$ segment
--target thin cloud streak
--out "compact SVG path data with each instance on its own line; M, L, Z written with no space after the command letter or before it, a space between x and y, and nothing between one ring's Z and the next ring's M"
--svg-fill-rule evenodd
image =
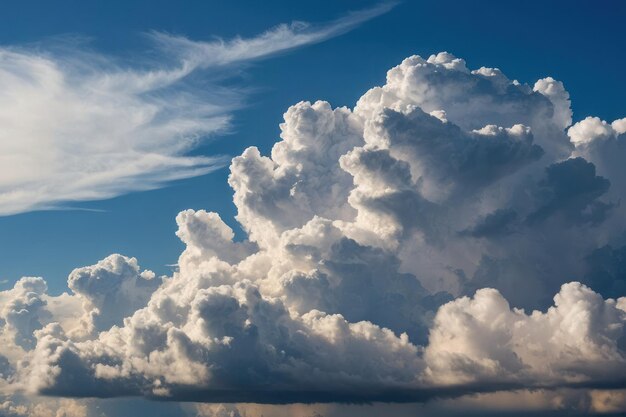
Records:
M368 9L348 13L343 17L322 25L313 25L300 21L279 25L254 38L246 39L238 37L228 42L220 39L210 42L196 42L184 37L157 32L152 33L151 37L164 49L174 54L178 53L185 65L180 68L181 72L192 70L199 67L203 68L220 66L267 57L306 45L318 43L345 33L365 22L390 11L398 3L394 2L385 2Z

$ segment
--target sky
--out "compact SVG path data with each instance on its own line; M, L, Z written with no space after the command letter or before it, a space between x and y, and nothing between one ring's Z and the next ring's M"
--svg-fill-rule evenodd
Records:
M623 116L623 99L626 87L620 79L625 58L619 53L625 36L623 25L624 5L619 2L604 2L600 8L592 2L510 2L482 1L480 7L464 2L454 2L455 12L450 14L448 2L404 2L390 12L334 39L251 64L230 82L254 91L245 98L242 108L234 112L231 132L213 138L198 151L234 157L248 146L255 145L267 153L278 137L282 115L289 106L301 100L327 100L335 106L352 105L370 86L382 84L387 70L412 54L428 55L441 51L448 51L466 59L472 66L492 66L500 68L513 78L528 82L550 75L564 82L572 98L575 120L594 114L608 121ZM220 212L231 227L236 227L230 190L226 182L228 171L226 166L212 174L175 182L164 188L93 202L80 201L69 205L98 211L49 211L24 213L0 218L0 278L10 283L26 275L45 276L54 292L63 291L68 273L78 265L87 265L111 253L120 253L140 259L142 265L162 274L169 273L182 247L175 235L175 215L185 208L204 209ZM206 40L215 37L252 36L281 23L294 21L323 22L364 6L365 2L262 2L185 2L184 6L158 2L63 2L61 7L43 2L6 2L1 18L0 44L10 46L46 42L62 36L79 36L88 39L90 48L117 56L143 55L150 46L142 35L153 30L184 35L197 40Z
M625 413L626 231L624 207L626 140L626 84L623 78L626 5L617 1L498 2L234 1L224 2L117 1L5 2L0 19L0 341L0 416L121 416L139 408L146 415L216 416L300 416L407 415L578 415Z

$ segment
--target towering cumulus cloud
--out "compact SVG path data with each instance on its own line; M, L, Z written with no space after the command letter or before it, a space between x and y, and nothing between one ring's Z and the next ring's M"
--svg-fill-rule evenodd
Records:
M136 259L114 254L92 266L77 269L69 276L70 295L48 296L42 278L24 278L2 294L2 388L7 392L34 392L58 396L110 396L127 395L212 402L248 402L421 401L432 397L510 389L621 388L625 386L626 362L623 326L626 319L625 212L619 201L625 194L623 160L626 155L625 120L608 123L592 117L572 125L569 95L561 83L549 77L530 86L507 78L498 68L468 69L464 61L445 52L426 58L411 56L388 72L386 84L367 91L353 108L334 108L327 102L298 102L285 112L280 139L268 157L252 146L231 161L229 180L238 212L236 218L249 238L235 242L233 229L216 213L188 210L177 215L178 235L186 245L172 277L158 277L141 270Z

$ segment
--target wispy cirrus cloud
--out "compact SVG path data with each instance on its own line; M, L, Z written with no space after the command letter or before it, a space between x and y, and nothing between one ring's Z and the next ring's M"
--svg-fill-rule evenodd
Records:
M233 111L240 106L244 93L236 87L225 88L213 81L211 88L193 88L188 75L197 72L208 78L219 73L226 66L239 65L337 36L393 8L393 3L384 3L372 8L350 13L331 22L316 25L299 22L277 26L255 37L203 42L169 34L154 32L148 35L159 53L159 65L140 57L131 64L123 63L117 58L100 54L75 44L43 51L39 48L0 47L0 216L35 210L57 208L68 202L104 199L134 191L156 188L170 181L205 174L223 166L228 160L222 156L190 156L189 152L206 139L228 131Z

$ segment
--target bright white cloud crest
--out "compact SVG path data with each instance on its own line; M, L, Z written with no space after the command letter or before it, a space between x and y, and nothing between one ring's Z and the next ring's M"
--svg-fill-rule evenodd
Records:
M178 235L186 245L173 276L160 278L140 269L135 259L113 254L96 265L75 270L68 281L73 295L47 296L43 280L26 278L2 296L4 354L12 371L5 378L7 390L30 390L51 395L100 396L132 395L217 402L403 401L507 388L623 387L626 368L623 325L626 319L626 301L619 287L625 225L623 209L617 202L625 190L611 187L625 175L595 142L613 140L612 152L623 150L622 121L610 125L590 118L571 127L569 96L561 83L549 77L531 87L508 79L500 70L487 68L470 71L463 60L444 52L426 59L413 55L388 72L386 85L369 90L353 108L333 108L326 102L300 102L286 111L280 139L268 157L251 147L232 160L230 178L239 221L249 240L233 242L233 231L216 213L188 210L177 215ZM69 303L82 306L72 315L60 306Z

